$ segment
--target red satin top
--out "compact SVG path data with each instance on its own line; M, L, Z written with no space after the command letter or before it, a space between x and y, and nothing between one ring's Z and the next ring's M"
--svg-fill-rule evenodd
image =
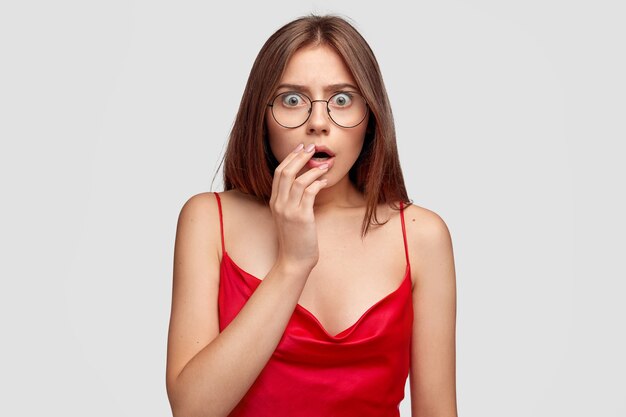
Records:
M375 417L399 417L399 403L404 399L404 390L409 371L413 312L410 270L403 209L401 201L401 219L407 265L404 279L398 288L374 304L351 326L335 336L330 335L315 316L298 303L276 350L247 393L228 416L233 417ZM258 286L261 280L242 269L230 258L224 247L222 209L219 194L215 193L219 209L222 245L221 273L218 298L220 333L232 321Z

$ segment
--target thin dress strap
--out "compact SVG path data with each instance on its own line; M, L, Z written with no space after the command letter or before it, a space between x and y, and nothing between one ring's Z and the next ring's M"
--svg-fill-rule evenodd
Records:
M221 201L219 195L219 193L215 192L214 193L214 194L217 200L219 212L220 224L221 239L222 249L222 257L224 253L225 252L224 241L223 225L222 214L222 210Z
M403 202L404 201L400 200L400 210L401 216L404 244L405 251L407 266L408 264L410 268L410 266L407 241L406 234L405 224L404 211Z

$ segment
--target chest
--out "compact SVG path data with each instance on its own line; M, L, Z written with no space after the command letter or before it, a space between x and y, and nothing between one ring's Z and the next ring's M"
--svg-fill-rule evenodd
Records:
M355 323L375 304L396 291L407 278L407 269L401 225L398 218L391 217L385 225L372 229L363 240L360 236L360 221L342 222L341 227L320 221L318 228L318 240L320 259L309 275L298 302L300 306L312 314L330 335L336 335ZM277 258L278 250L278 242L272 219L257 218L248 220L242 219L235 224L223 224L227 238L226 248L232 260L241 268L261 280L269 272Z

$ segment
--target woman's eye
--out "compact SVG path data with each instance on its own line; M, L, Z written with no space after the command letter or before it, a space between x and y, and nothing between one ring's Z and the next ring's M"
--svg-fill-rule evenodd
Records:
M282 98L282 102L285 106L290 107L294 107L298 105L302 102L303 102L302 98L297 94L291 93L287 94L284 94Z
M346 92L342 92L333 96L332 104L337 106L342 107L348 106L351 102L352 100L352 96L350 93Z

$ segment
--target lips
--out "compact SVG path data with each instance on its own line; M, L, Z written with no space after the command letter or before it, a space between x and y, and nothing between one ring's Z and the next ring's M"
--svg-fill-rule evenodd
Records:
M315 168L325 163L328 163L328 168L329 170L333 167L335 156L321 160L309 159L306 164L305 166L309 168Z
M329 170L334 165L335 153L327 147L323 145L316 145L314 155L309 160L306 165L306 167L311 168L315 168L327 162Z
M315 152L316 154L321 153L326 153L329 157L333 157L335 156L334 152L327 147L323 145L320 145L315 147Z

